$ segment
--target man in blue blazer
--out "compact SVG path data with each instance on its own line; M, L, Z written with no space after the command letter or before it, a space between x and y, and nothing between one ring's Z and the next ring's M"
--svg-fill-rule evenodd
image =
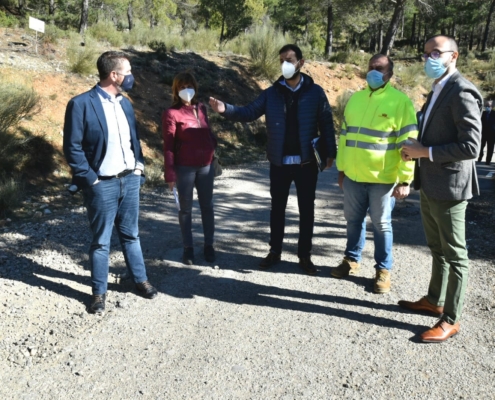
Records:
M480 150L481 132L481 114L482 98L476 87L461 75L455 66L459 55L457 44L454 39L443 35L437 35L428 40L425 45L425 73L435 81L423 109L424 116L420 125L418 140L411 139L411 143L403 145L403 157L408 160L416 158L414 182L414 188L420 191L421 216L428 245L432 254L432 273L427 296L415 302L400 300L399 305L409 310L424 312L441 316L440 320L430 329L421 334L420 339L424 342L442 342L458 333L460 329L460 320L468 278L468 257L465 236L465 213L468 200L479 193L475 162Z
M140 187L144 180L144 170L143 157L136 126L136 121L131 103L121 92L131 90L134 81L129 60L123 52L110 51L102 54L97 61L100 82L91 90L73 98L68 103L65 116L63 150L73 174L72 186L82 190L90 226L93 236L89 252L93 297L88 310L92 313L100 314L104 312L108 280L110 243L113 226L117 229L127 268L137 287L144 297L152 299L157 295L157 291L148 281L138 234L139 200Z

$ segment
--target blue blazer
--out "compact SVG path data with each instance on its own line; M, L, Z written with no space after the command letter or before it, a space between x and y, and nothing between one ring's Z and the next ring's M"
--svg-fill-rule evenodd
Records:
M72 183L80 188L89 187L97 180L97 173L105 157L108 140L108 129L102 104L95 87L89 91L75 97L69 101L66 109L64 126L63 151L73 175ZM135 115L130 101L124 97L120 102L129 124L131 139L131 145L136 161L144 163L142 151L137 131Z

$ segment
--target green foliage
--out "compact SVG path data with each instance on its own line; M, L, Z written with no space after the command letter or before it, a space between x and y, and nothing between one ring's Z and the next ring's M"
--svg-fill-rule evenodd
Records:
M220 41L227 39L231 39L238 35L243 30L249 27L252 22L252 17L250 14L250 10L246 3L246 0L200 0L200 15L207 20L212 27L223 29L221 32Z
M122 33L117 30L114 24L110 21L103 20L96 23L89 28L87 33L93 38L101 42L108 42L111 46L115 47L119 47L123 45L123 40Z
M15 17L11 15L7 15L3 10L0 10L0 27L13 27L18 26L19 22Z
M336 102L332 107L333 117L336 134L340 134L340 133L344 119L344 114L345 108L350 98L354 92L350 90L347 90L341 94L337 97Z
M158 58L158 59L165 60L167 57L167 48L166 43L162 41L153 40L147 45L157 54Z
M182 48L191 50L199 52L202 51L212 51L218 49L219 38L219 34L215 30L207 29L202 28L194 31L190 31L185 34L182 39Z
M151 187L151 188L165 185L163 165L163 158L160 160L155 159L157 158L151 159L147 158L146 160L145 173L146 177L145 184L146 187Z
M264 77L269 80L274 80L280 73L280 63L278 55L278 51L285 43L285 39L281 33L269 26L265 25L261 27L256 27L252 33L246 36L251 63L254 72Z
M84 46L81 45L81 37L78 35L73 35L67 48L68 66L70 71L74 73L78 73L82 75L88 75L96 72L96 61L99 55L99 53L95 42L88 36L84 42Z
M347 64L353 64L357 66L367 65L370 57L369 53L352 51L350 52L345 51L341 51L332 54L329 59L329 61L338 63Z
M400 90L406 91L411 88L413 88L420 85L427 86L426 83L427 78L424 72L424 66L422 62L416 62L409 65L402 64L396 63L394 67L394 75L396 79L396 87Z
M2 90L0 92L0 133L7 133L11 128L16 126L20 121L33 113L39 105L40 100L34 89L31 88L19 83L5 81L0 75L0 82L2 86ZM5 145L0 144L0 159L3 158L6 151Z
M5 216L6 212L10 210L14 209L20 205L23 189L23 185L18 181L12 178L0 176L0 217Z
M45 25L45 32L44 32L42 40L44 44L57 44L59 40L64 38L67 36L65 31L64 31L56 26L54 25L49 24Z

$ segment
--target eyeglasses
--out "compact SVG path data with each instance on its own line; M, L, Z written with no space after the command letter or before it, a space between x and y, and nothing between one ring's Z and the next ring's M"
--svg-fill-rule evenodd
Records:
M433 50L435 51L433 51L429 53L424 53L422 57L424 57L423 58L425 62L428 58L432 58L434 60L435 60L439 59L442 54L445 53L450 52L454 52L453 50L443 51Z

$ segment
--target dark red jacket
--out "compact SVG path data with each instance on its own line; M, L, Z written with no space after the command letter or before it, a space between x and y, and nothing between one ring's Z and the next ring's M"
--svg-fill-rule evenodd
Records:
M196 105L173 107L164 111L162 115L162 127L164 147L165 178L166 182L176 182L175 166L205 166L211 164L217 143L216 139L212 133L208 123L206 108L202 103ZM194 107L197 110L198 118L194 115Z

